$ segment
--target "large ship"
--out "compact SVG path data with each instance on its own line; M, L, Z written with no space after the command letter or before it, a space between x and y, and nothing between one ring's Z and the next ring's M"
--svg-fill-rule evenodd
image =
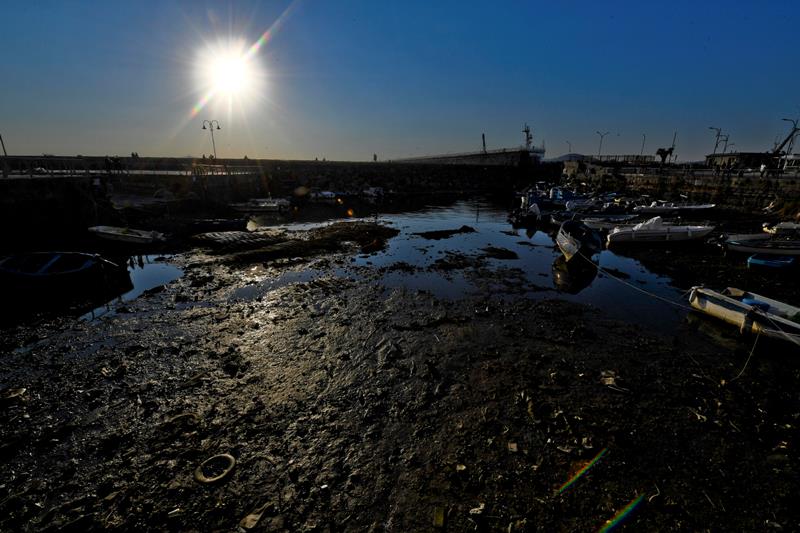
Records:
M486 150L485 137L483 135L483 149L479 151L425 156L393 160L394 162L405 163L432 164L473 165L515 166L527 166L539 164L544 157L545 151L544 143L539 148L533 144L533 137L530 127L525 123L523 131L525 141L524 145L517 147Z

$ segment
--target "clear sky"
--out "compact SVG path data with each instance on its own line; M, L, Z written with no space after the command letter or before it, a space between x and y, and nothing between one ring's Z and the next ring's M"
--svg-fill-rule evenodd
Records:
M699 159L714 147L712 125L724 128L736 150L766 151L790 126L780 118L800 116L800 70L797 65L799 1L524 1L514 2L337 0L187 1L3 1L0 37L0 132L10 154L106 155L185 156L212 152L208 132L201 129L203 119L217 119L223 128L215 132L219 157L314 158L367 161L376 152L381 159L479 149L483 131L489 148L517 146L523 141L522 126L529 122L537 145L544 139L548 158L567 152L568 140L574 152L597 153L600 132L610 131L603 144L603 153L638 153L646 133L646 154L671 144L674 130L679 132L676 152L681 160ZM191 111L208 89L220 83L208 69L223 48L238 43L244 51L272 26L268 41L249 57L247 87L230 97L218 94L194 116Z

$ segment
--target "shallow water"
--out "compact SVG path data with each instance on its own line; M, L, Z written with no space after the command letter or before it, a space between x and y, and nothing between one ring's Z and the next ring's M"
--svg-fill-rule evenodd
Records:
M636 260L605 250L595 258L602 270L596 273L591 269L576 272L565 271L563 257L554 242L554 228L547 227L539 230L514 229L507 220L508 211L485 200L467 200L444 206L431 205L403 213L379 214L376 219L400 230L400 234L389 241L385 251L356 257L354 265L379 270L381 283L387 286L429 291L442 298L453 299L468 295L487 294L487 282L490 294L505 297L523 297L536 299L557 298L592 305L600 309L608 317L635 323L665 333L673 332L686 315L686 310L657 299L654 295L684 305L688 305L681 291L670 284L670 279L650 271ZM435 261L453 254L475 258L484 254L483 249L490 246L514 251L519 258L510 260L486 258L484 265L491 269L518 269L513 286L506 285L503 291L492 291L492 278L485 279L471 266L461 269L445 270L433 267ZM471 226L476 232L458 234L439 240L427 239L414 233L458 229L463 225ZM236 295L243 298L260 293L268 287L248 287ZM280 277L267 282L273 288L295 280ZM406 263L415 267L413 273L391 268L399 263ZM300 224L296 222L283 227L302 229L318 224ZM310 279L307 273L300 276L297 281ZM604 273L602 269L610 269L614 276Z
M112 315L116 312L115 305L135 299L146 291L166 284L179 278L183 272L180 268L167 262L168 257L163 256L143 255L129 257L127 261L127 268L132 286L129 290L106 303L81 316L80 319L89 320Z

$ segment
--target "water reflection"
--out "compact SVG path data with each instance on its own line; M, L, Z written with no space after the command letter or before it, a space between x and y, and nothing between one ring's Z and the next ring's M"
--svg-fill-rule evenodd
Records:
M146 291L173 281L182 275L182 270L176 266L167 262L168 256L138 255L119 259L122 264L127 264L127 273L128 284L119 287L117 291L108 298L102 302L96 302L90 311L81 316L82 319L92 319L113 314L115 310L114 305L135 299Z
M581 256L573 257L572 261L567 261L563 255L559 255L553 262L552 266L553 284L557 290L570 294L577 294L591 285L597 276L598 269L596 264Z

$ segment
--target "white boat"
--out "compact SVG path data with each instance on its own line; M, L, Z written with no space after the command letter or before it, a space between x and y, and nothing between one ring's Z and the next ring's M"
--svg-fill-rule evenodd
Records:
M100 238L116 241L140 244L149 244L166 240L164 234L154 231L141 230L123 227L103 226L88 227L88 231Z
M290 205L289 200L282 198L272 199L274 198L257 198L248 200L247 202L230 204L229 207L239 212L250 213L280 212L289 209Z
M800 343L800 308L796 307L753 293L734 288L728 288L720 292L700 287L693 287L690 292L689 299L691 306L695 309L722 320L739 328L742 333L746 332L763 335L768 337Z
M331 191L315 191L310 194L309 198L311 202L324 204L328 204L333 205L341 202L336 193Z
M582 255L588 258L602 250L602 240L598 234L579 221L573 220L569 220L562 223L556 237L556 243L568 262L576 255Z
M650 205L644 206L637 206L633 208L634 213L655 215L668 214L682 214L698 212L714 208L716 204L678 204L671 202L665 202L653 201Z
M714 226L702 225L675 225L665 224L661 217L655 217L644 222L628 227L618 227L610 231L606 241L609 245L614 244L636 242L668 242L689 241L704 238L714 230Z
M605 216L600 216L586 217L582 219L585 225L590 228L596 230L610 230L619 227L624 227L628 225L626 223L636 218L638 215L609 215Z

